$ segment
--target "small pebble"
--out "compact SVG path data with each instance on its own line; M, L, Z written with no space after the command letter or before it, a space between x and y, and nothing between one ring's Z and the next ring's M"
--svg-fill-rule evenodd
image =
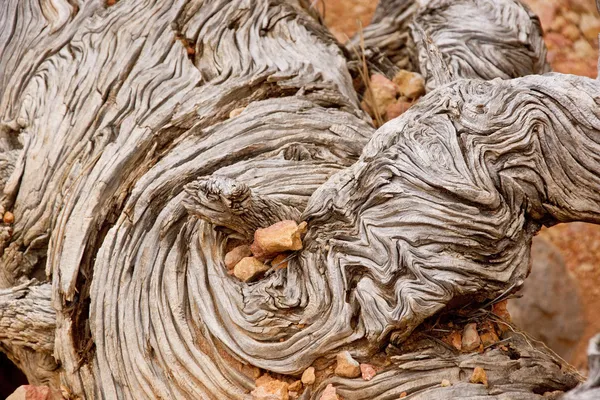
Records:
M12 224L14 221L14 215L12 212L8 211L4 213L3 218L3 222L6 224Z

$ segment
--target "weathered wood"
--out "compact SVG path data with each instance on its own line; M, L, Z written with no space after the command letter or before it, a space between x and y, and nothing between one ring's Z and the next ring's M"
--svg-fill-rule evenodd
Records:
M572 389L579 381L578 375L545 350L530 345L517 335L510 341L517 355L492 348L482 354L456 354L428 342L397 356L389 338L401 344L430 316L456 304L480 308L480 303L519 288L527 275L530 239L542 225L573 220L600 222L600 143L596 80L557 74L491 81L460 79L438 87L405 114L375 131L358 105L343 51L301 0L174 0L162 2L123 0L108 8L100 1L77 4L62 1L13 1L1 5L0 60L0 177L3 188L2 206L15 214L15 222L0 232L0 283L6 292L25 291L25 298L0 297L0 315L14 309L28 324L23 332L0 337L15 362L25 367L28 376L58 386L57 379L76 398L185 398L248 399L259 369L292 379L312 364L323 372L304 398L315 398L333 381L345 399L391 399L406 391L414 398L538 398L546 391ZM229 241L249 240L254 229L288 218L309 221L303 249L292 256L288 265L253 283L243 283L228 274L223 260ZM545 71L545 52L534 17L521 8L507 13L507 34L528 37L490 59L469 47L479 78L508 77ZM413 28L424 33L416 45L441 54L439 62L421 67L430 78L447 65L454 79L470 77L471 71L433 30L434 3L423 6ZM338 379L326 371L342 348L363 362L387 350L391 363L371 381ZM19 358L26 347L46 356L51 349L60 366L49 380L40 360ZM468 382L464 375L481 363L492 373L490 388ZM444 27L456 23L455 13L478 2L440 7ZM514 1L487 2L480 11L497 21L496 7L515 8ZM18 283L45 273L52 284L22 287ZM42 310L28 308L33 297L43 309L44 319L31 319ZM440 389L440 379L449 379L453 386ZM495 59L502 71L486 70ZM505 45L496 36L490 46Z

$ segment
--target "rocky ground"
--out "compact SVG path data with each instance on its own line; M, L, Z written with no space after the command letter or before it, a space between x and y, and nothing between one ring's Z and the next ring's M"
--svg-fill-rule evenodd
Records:
M552 344L556 351L585 373L587 365L586 352L588 340L596 333L600 332L600 226L580 223L559 225L542 231L534 249L534 268L542 270L548 268L563 276L554 280L543 280L543 274L532 273L530 287L537 302L525 302L517 318L534 335ZM598 46L598 35L600 31L600 19L593 0L523 0L540 17L548 50L548 60L556 72L575 74L595 78L597 74ZM377 5L377 0L314 0L314 6L318 8L324 17L325 22L337 39L343 43L363 26L367 26ZM566 339L567 335L576 338L573 342ZM522 300L512 300L515 305ZM569 316L569 322L565 321L564 316Z

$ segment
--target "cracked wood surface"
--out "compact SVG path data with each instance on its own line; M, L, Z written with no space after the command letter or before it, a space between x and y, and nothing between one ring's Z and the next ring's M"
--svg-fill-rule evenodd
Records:
M0 340L32 379L49 369L73 395L85 398L249 398L257 368L293 377L312 364L327 366L343 348L362 361L387 348L391 334L401 343L429 317L457 301L485 301L522 285L527 274L531 238L543 224L580 220L600 223L598 83L590 79L557 74L491 81L459 78L507 78L546 71L545 52L536 19L509 1L487 2L482 12L512 29L527 38L502 53L503 44L489 39L491 59L477 53L479 47L445 48L448 37L432 35L434 3L418 6L422 36L414 46L441 52L439 63L447 62L454 82L429 79L437 87L404 115L375 131L357 101L342 49L301 0L177 0L158 2L123 0L108 8L102 1L17 0L0 4L0 126L2 206L15 214L15 223L0 234L1 264L0 316L7 311L38 322ZM398 355L371 381L341 379L324 374L303 398L315 398L333 381L345 399L392 399L407 390L412 398L500 398L537 399L546 391L571 389L580 379L550 353L515 337L517 361L497 349L481 354L457 355L425 342L419 350ZM289 218L309 221L304 247L289 262L289 266L248 285L228 275L223 260L228 241L247 238L255 228ZM477 364L493 371L490 388L468 383L463 375ZM51 282L36 286L21 286L24 279L45 274ZM42 369L51 348L60 367ZM507 75L490 67L490 59L508 68L520 66ZM441 25L451 33L458 20L448 17ZM454 52L478 63L469 70ZM440 388L440 379L451 379L452 388ZM430 77L441 76L434 61ZM32 298L41 309L30 310ZM474 7L463 1L455 7Z

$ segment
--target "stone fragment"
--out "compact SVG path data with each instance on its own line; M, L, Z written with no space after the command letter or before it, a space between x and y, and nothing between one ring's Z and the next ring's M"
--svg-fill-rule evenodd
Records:
M373 97L372 102L368 95L364 96L368 100L368 104L372 111L377 111L382 116L384 115L387 107L396 100L397 94L397 88L395 84L386 77L380 74L372 74L370 81L370 87Z
M62 398L61 394L57 391L53 391L50 387L46 386L22 385L17 388L13 393L6 398L6 400L58 400Z
M276 268L277 269L282 269L287 268L288 264L288 261L285 261L286 259L289 255L285 254L278 254L271 262L271 266Z
M256 387L251 393L253 400L289 400L289 396L288 391L289 385L285 382L274 379L268 375L264 375L255 381Z
M479 367L475 367L475 368L471 377L470 380L471 383L480 384L482 384L487 387L488 383L487 376L483 368Z
M338 353L336 357L337 364L334 373L340 377L353 378L359 377L361 375L361 371L359 363L355 360L352 357L348 351L343 351Z
M289 384L288 390L291 391L299 392L302 388L302 384L301 380L296 380L298 381L295 381L291 384Z
M398 87L399 92L404 96L410 99L415 99L425 94L425 83L424 79L420 74L412 72L405 70L401 70L394 76L393 81Z
M447 387L451 386L451 384L449 380L445 379L444 378L441 382L441 386L443 387Z
M500 340L496 332L493 324L489 321L485 321L480 327L481 332L480 337L482 344L486 347L498 342Z
M254 241L250 248L255 257L262 259L266 257L287 251L293 251L302 249L302 243L301 236L306 230L306 223L304 222L299 225L295 221L289 220L285 220L276 223L266 228L259 229L255 232Z
M388 105L385 112L385 120L388 121L401 115L411 107L412 104L413 103L405 100L400 99Z
M571 11L567 10L563 12L563 14L564 18L569 21L575 25L579 25L581 20L581 14Z
M239 115L244 111L245 107L239 107L241 108L236 108L230 111L229 116L230 119L235 117Z
M252 256L252 252L250 251L250 247L247 245L242 245L236 247L227 253L224 258L227 269L231 269L235 267L243 258Z
M581 16L581 20L579 26L582 32L584 37L590 41L593 41L597 39L600 32L600 18L599 18L592 14L585 14Z
M301 382L305 385L312 385L315 381L315 368L313 367L308 367L303 373L301 378Z
M255 278L262 273L266 272L270 268L255 257L244 257L241 261L236 264L233 271L234 276L243 281L248 282Z
M337 392L335 388L332 384L329 384L323 392L320 397L319 400L340 400L340 398L337 394Z
M14 221L14 215L12 212L8 211L6 211L3 216L3 222L6 224L12 224ZM28 386L30 386L29 384Z
M462 343L461 343L463 351L468 352L476 350L481 345L481 340L478 334L477 329L477 323L470 323L465 326L463 332L462 339Z
M555 32L560 32L568 23L567 19L565 17L561 16L557 16L552 22L549 29Z
M578 40L573 44L573 49L576 55L581 58L596 58L596 52L590 43L584 38L582 38Z
M569 25L564 26L561 32L564 36L572 41L574 41L578 39L581 35L581 33L578 27L572 24L567 24Z
M373 365L369 364L360 364L360 368L362 379L366 381L370 381L377 373Z
M460 332L458 331L453 331L446 336L445 336L443 340L448 344L460 351L462 350L462 336Z
M406 398L407 396L407 391L406 393L405 391L401 393L399 397L400 398Z
M511 316L508 310L507 309L508 300L503 300L492 305L492 313L499 317L504 321L506 322L510 322L512 321Z

